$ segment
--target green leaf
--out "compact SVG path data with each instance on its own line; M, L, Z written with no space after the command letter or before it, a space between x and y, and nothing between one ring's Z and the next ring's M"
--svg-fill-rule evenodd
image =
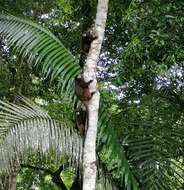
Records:
M68 81L72 80L80 72L80 68L72 55L54 35L48 30L30 21L23 19L7 14L0 13L0 35L5 37L7 43L9 47L12 47L15 53L21 56L22 59L26 59L29 64L40 70L41 67L42 74L46 77L50 76L51 82L56 79L60 78L59 88L61 89L64 94L66 88L70 90L74 86Z

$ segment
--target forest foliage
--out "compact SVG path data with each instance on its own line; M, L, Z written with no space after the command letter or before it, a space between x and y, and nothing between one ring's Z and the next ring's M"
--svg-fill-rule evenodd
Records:
M97 144L98 144L97 155L107 175L119 189L133 188L143 190L154 190L158 189L171 190L184 188L184 69L184 2L178 0L174 1L156 0L111 0L109 6L108 17L104 40L97 70L98 84L101 95L101 105ZM84 0L56 0L40 1L32 0L28 1L22 0L13 1L3 0L0 4L1 13L9 13L15 16L18 22L36 23L35 36L40 28L44 32L40 34L40 42L47 38L51 48L50 56L57 55L50 62L46 59L38 59L34 65L30 64L23 51L33 47L27 42L27 46L18 47L8 46L7 36L0 34L0 99L4 101L16 102L16 95L20 94L31 99L48 112L51 118L61 122L65 127L74 128L74 117L73 102L75 98L72 91L72 81L79 71L78 61L80 56L81 23L84 19L84 12L91 8L88 23L93 23L96 7L96 1L89 1L83 6ZM19 172L17 178L17 189L55 189L50 177L41 171L37 172L27 168L23 168ZM74 170L70 168L61 175L68 187L71 186L74 175ZM43 164L53 169L57 169L53 154L50 161ZM29 59L36 60L38 52L35 48ZM59 77L66 68L64 79L71 82L64 83ZM25 43L31 37L36 39L30 30L30 36L20 39ZM34 154L31 159L32 164L38 158ZM17 31L20 25L16 24L12 34ZM39 61L46 65L43 70L39 65ZM15 76L12 72L12 68L16 70ZM9 35L9 39L12 43L13 38ZM0 15L0 25L3 18ZM54 70L50 68L55 64ZM63 55L66 60L61 60ZM50 37L56 40L50 41ZM0 136L1 142L4 138Z

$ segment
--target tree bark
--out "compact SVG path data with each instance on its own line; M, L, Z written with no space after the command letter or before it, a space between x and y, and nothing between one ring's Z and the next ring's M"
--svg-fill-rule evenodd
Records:
M94 30L97 37L92 43L87 58L86 63L84 66L83 77L86 83L87 81L93 80L89 87L91 93L92 92L96 92L92 97L90 101L86 103L88 114L87 131L84 144L83 165L83 190L95 190L96 184L97 169L96 162L96 139L97 131L98 113L100 97L100 94L97 88L96 70L97 66L97 62L100 54L105 28L107 16L108 6L108 0L98 0L97 13L96 15L95 26Z

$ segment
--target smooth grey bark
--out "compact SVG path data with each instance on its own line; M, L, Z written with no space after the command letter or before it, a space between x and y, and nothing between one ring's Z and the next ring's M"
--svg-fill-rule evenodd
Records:
M100 94L97 88L97 80L96 76L97 62L100 54L102 43L104 36L105 27L106 23L108 8L108 0L98 0L97 12L96 17L94 31L97 36L97 39L92 42L87 58L86 63L84 67L83 77L86 82L93 80L89 87L91 93L92 92L96 92L92 97L92 99L88 102L86 104L87 109L88 113L88 120L87 124L88 129L86 135L84 144L83 165L83 190L95 190L96 184L97 169L96 162L96 138L97 132L98 112L99 108Z

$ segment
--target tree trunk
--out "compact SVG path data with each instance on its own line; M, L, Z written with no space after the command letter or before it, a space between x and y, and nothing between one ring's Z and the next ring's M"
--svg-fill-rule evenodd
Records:
M96 162L96 136L97 132L98 112L99 106L100 94L97 88L96 72L97 64L98 59L100 54L105 29L108 7L108 0L98 0L97 13L96 15L95 28L94 30L97 37L92 43L87 58L86 63L84 67L83 77L86 82L93 80L89 87L91 93L92 92L96 92L92 97L92 98L86 105L88 113L88 120L87 125L88 128L84 144L83 165L83 190L95 190L96 184L97 169Z

